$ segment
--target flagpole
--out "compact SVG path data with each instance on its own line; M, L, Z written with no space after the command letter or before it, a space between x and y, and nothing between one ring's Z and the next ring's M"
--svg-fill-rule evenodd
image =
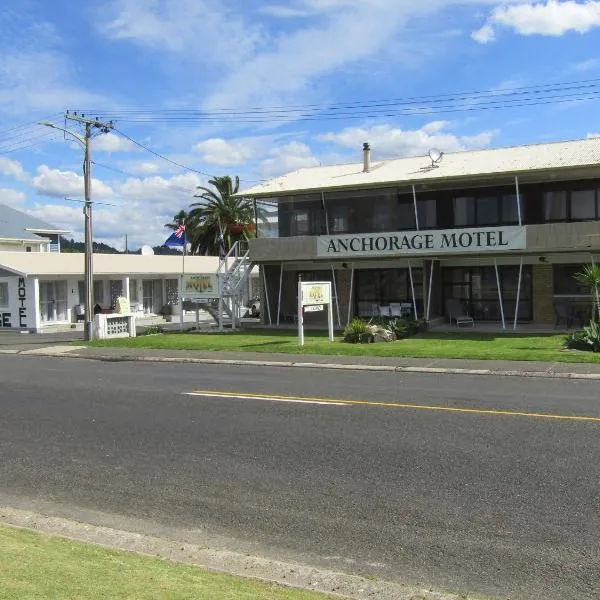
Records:
M179 292L179 304L180 326L180 331L183 331L184 327L183 297L183 287L185 271L185 259L187 248L187 237L185 229L185 220L182 221L184 228L183 236L184 240L182 258L182 273L180 279Z

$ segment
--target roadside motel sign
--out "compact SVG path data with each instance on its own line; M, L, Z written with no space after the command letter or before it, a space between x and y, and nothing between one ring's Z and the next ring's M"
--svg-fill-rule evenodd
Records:
M215 273L197 274L183 275L182 280L182 298L188 300L213 299L219 297L219 280Z
M331 282L302 282L301 279L298 283L298 333L300 346L304 346L304 325L303 321L305 312L322 312L327 305L328 318L329 340L334 342L334 339Z

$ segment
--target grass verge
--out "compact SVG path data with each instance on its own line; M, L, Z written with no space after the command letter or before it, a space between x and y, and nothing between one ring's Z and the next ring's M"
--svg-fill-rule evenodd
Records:
M173 332L156 335L94 341L89 344L95 347L119 347L173 350L270 352L294 354L365 356L371 357L479 359L595 363L600 363L600 354L563 350L565 334L504 334L465 332L429 332L391 343L363 344L347 344L339 337L332 343L328 340L326 332L306 332L304 347L299 347L296 332L284 331L247 330L235 332L190 334Z
M61 600L118 598L122 600L141 600L162 598L172 600L196 598L216 600L325 600L332 597L320 594L212 572L199 568L127 552L110 550L101 547L48 536L8 526L0 526L0 600L14 600Z

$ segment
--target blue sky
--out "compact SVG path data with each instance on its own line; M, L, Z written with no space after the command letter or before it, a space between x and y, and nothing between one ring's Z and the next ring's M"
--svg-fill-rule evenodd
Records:
M81 148L57 131L36 124L45 118L64 126L64 110L92 111L95 117L114 117L119 131L192 170L181 169L139 148L117 132L93 139L93 196L99 203L94 212L94 238L123 248L126 233L131 247L162 243L167 235L162 225L181 208L188 208L197 185L205 184L210 174L239 174L243 187L300 167L361 160L361 143L371 141L374 158L424 154L433 146L448 151L580 138L600 133L600 112L595 94L600 88L600 0L272 0L57 0L22 0L0 10L0 202L25 210L52 223L72 229L75 239L82 239L82 208L64 197L82 198ZM584 101L484 109L467 92L480 90L502 95L503 90L585 81L592 87L559 92L553 95L588 92ZM397 114L397 105L376 116L360 107L371 101L429 97L427 107L443 105L441 94L460 110L417 115ZM356 102L336 119L323 119L323 108ZM226 111L265 116L261 121L244 122ZM293 107L314 115L310 120L294 119ZM182 110L195 111L182 120Z

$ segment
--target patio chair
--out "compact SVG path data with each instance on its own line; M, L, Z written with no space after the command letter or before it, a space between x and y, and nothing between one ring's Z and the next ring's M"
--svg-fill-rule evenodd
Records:
M401 317L403 316L401 303L390 303L390 313L391 317Z
M378 308L378 312L379 316L386 317L391 317L390 306L379 305Z
M450 323L454 322L456 326L467 325L475 326L475 322L472 316L465 310L462 302L458 299L449 299L446 303L447 311Z

